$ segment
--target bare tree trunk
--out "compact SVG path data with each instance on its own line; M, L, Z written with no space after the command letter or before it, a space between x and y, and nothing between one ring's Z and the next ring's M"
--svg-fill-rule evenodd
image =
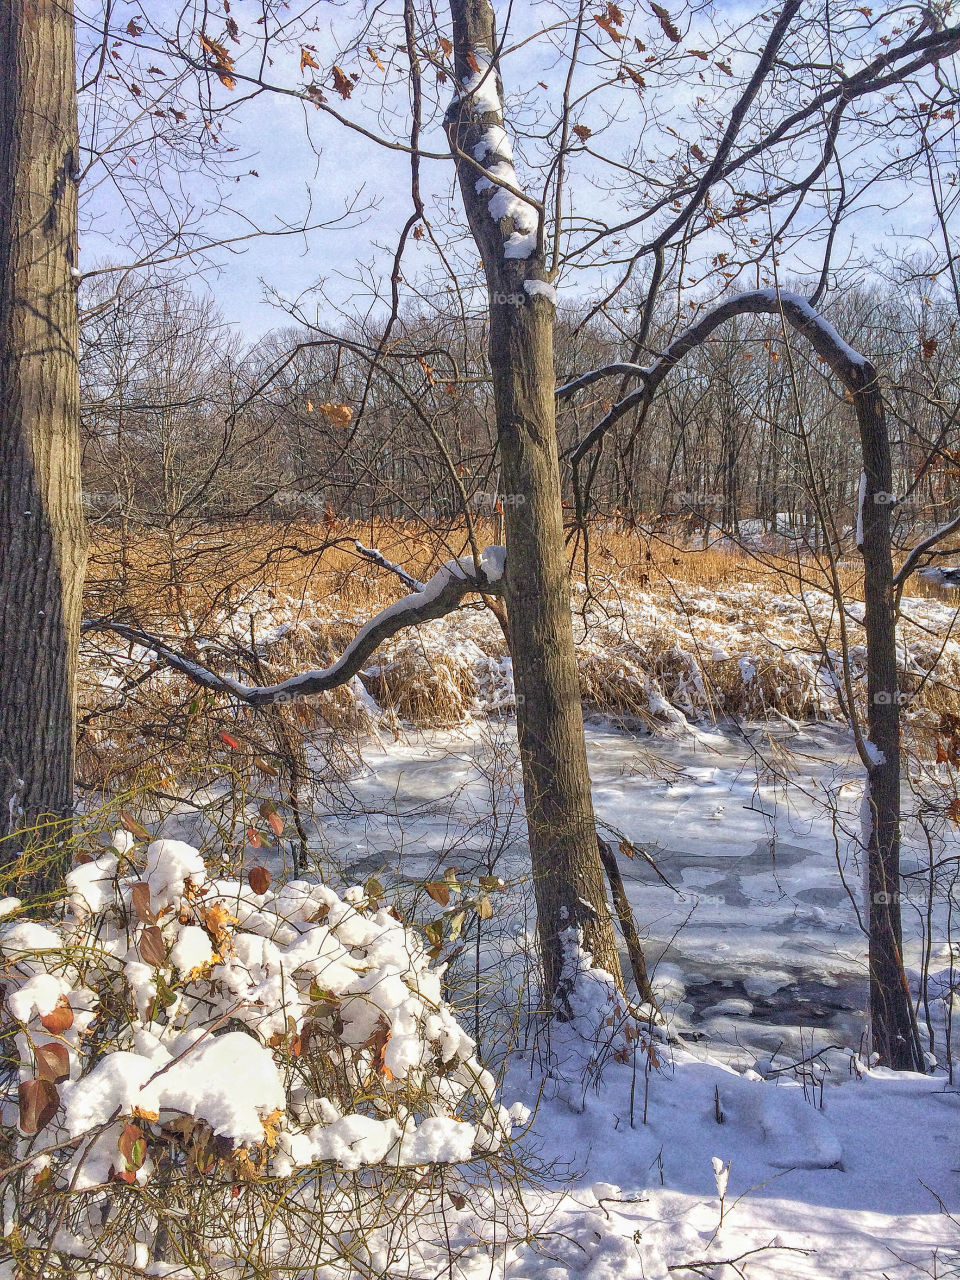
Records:
M456 71L462 84L481 83L475 99L468 95L448 113L448 130L468 219L483 260L490 298L489 354L493 378L508 553L505 590L518 703L517 715L527 820L546 994L557 991L564 959L562 934L576 928L596 961L622 984L615 934L606 898L590 789L570 605L569 578L564 539L555 413L553 348L555 309L547 284L541 236L519 256L507 256L507 243L536 218L529 204L498 219L490 203L503 189L489 182L476 191L482 173L465 157L485 158L485 166L499 165L503 157L488 142L491 128L503 127L502 90L492 61L496 43L492 7L484 0L452 0Z
M80 479L76 283L77 134L72 0L7 0L0 8L0 607L0 796L3 830L33 825L46 814L62 819L71 813L74 781L75 675L86 545Z
M867 835L868 880L869 980L873 1047L883 1064L900 1069L925 1071L921 1042L903 966L900 891L900 761L901 739L899 686L896 656L896 602L891 546L892 467L884 407L874 366L864 364L859 386L853 391L860 435L864 476L859 517L860 545L864 566L865 633L867 654L868 734L874 759L868 767L865 821L870 826Z

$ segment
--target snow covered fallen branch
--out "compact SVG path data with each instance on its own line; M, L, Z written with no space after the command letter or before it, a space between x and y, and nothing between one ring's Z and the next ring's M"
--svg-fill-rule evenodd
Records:
M478 592L490 595L502 595L506 553L502 547L492 545L483 551L478 566L471 555L449 561L424 584L418 584L415 591L388 606L365 623L340 657L328 667L303 673L273 686L251 686L216 672L178 652L163 640L135 626L106 618L86 619L81 626L82 633L109 631L155 654L172 668L202 687L227 694L253 707L289 702L297 698L318 694L345 684L359 672L370 655L383 643L405 628L442 617L454 610L467 595ZM381 557L377 562L397 572L397 567ZM412 583L417 581L406 574L405 579Z

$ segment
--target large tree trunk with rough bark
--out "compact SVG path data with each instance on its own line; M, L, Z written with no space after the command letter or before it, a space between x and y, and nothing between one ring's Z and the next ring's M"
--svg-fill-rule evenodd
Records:
M71 815L74 783L75 675L86 545L80 479L76 280L77 134L72 0L5 0L0 7L0 797L3 832L36 826L47 815L61 820ZM2 845L13 851L19 842Z
M492 7L483 0L452 0L456 72L462 84L480 83L451 108L447 124L469 223L483 260L489 295L489 345L504 496L507 561L505 589L517 701L518 732L545 987L548 997L557 992L564 959L564 935L573 928L599 965L621 980L617 944L606 898L591 796L572 625L555 418L553 339L555 315L534 208L498 183L485 182L479 164L498 171L517 192L503 129L502 92L492 57L496 46Z

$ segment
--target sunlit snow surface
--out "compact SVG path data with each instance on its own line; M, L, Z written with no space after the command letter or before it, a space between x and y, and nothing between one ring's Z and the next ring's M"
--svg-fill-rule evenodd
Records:
M866 990L866 942L854 907L863 898L857 846L863 771L845 730L828 726L704 730L653 737L590 722L586 731L600 833L616 845L621 836L647 849L668 886L641 855L618 859L669 1023L670 1037L649 1073L610 1062L599 1090L568 1080L555 1094L542 1089L542 1059L514 1058L502 1087L505 1102L524 1101L536 1112L526 1141L552 1168L531 1204L550 1221L541 1241L514 1248L492 1270L486 1256L456 1269L467 1280L495 1274L508 1280L665 1279L670 1274L737 1275L717 1262L732 1258L750 1280L892 1280L960 1276L960 1091L944 1077L857 1070L840 1050L825 1054L824 1093L788 1072L761 1079L759 1074L827 1045L861 1048ZM495 1014L510 1009L510 963L521 965L531 941L529 870L512 721L485 721L461 731L420 733L364 751L364 768L328 801L332 812L313 833L317 848L341 863L346 879L396 878L408 895L443 867L456 866L461 880L493 871L508 881L483 946L456 959L487 971L480 1039L493 1059L503 1046ZM904 903L907 964L914 979L920 960L919 912ZM731 1162L723 1229L712 1161ZM922 847L909 821L905 826L904 865L910 871ZM668 1272L666 1265L709 1259L709 1270ZM442 914L421 892L419 913ZM946 951L933 954L932 970L946 966ZM459 1016L474 1031L469 1000Z
M677 738L651 737L588 724L590 764L598 822L615 845L621 835L647 849L670 888L643 857L620 857L621 870L659 987L678 1027L689 1040L709 1039L712 1053L722 1048L743 1064L782 1045L793 1051L832 1042L859 1045L866 985L865 942L853 904L861 901L860 859L852 833L857 831L862 772L845 732L832 728L696 732ZM462 731L421 734L365 752L366 770L344 790L340 810L322 823L316 838L354 879L392 871L408 881L431 879L439 866L457 865L463 877L492 870L507 878L529 875L516 768L513 725L486 723ZM905 911L910 963L920 962L909 906ZM782 769L791 772L788 788L775 778Z

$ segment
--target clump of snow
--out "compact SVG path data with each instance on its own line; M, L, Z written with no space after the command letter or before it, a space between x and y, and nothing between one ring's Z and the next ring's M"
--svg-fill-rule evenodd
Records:
M113 852L71 871L62 917L45 925L19 920L0 928L5 1013L13 1021L22 1083L36 1076L35 1045L55 1038L65 1066L55 1085L57 1107L43 1123L42 1143L60 1142L71 1156L53 1175L80 1190L125 1173L147 1182L170 1141L178 1141L189 1161L196 1144L217 1139L216 1157L227 1166L255 1158L263 1172L281 1175L325 1160L350 1170L386 1162L398 1168L465 1161L498 1149L512 1129L512 1117L495 1099L495 1081L475 1058L474 1044L443 999L440 973L433 969L423 939L355 886L341 897L328 887L299 879L256 894L245 882L211 878L197 849L177 840L158 840L148 846L143 873L124 874ZM129 1124L138 1126L145 1150L131 1168L120 1140Z
M455 97L455 104L465 103L473 116L496 115L499 121L487 124L479 140L473 147L473 158L483 164L486 172L475 181L475 191L479 194L493 190L487 206L491 217L498 222L510 218L513 226L504 243L504 259L527 259L536 251L539 226L539 217L535 206L519 194L522 190L514 165L513 149L502 123L503 109L495 70L490 61L489 50L473 49L473 64L476 69L463 83L463 94Z
M584 945L580 930L571 926L561 936L563 963L555 1000L558 1025L551 1033L552 1063L547 1077L553 1082L552 1096L560 1098L574 1111L581 1111L586 1104L587 1093L611 1058L625 1063L632 1057L634 1043L642 1037L635 1011L630 1009L609 972L596 966L591 953Z
M524 282L524 288L528 295L533 296L544 296L556 306L557 301L557 292L555 287L550 283L546 281L535 279L531 279Z
M159 840L150 844L147 851L147 866L143 878L150 887L154 911L179 903L190 880L199 886L206 877L204 862L198 851L184 842L175 840Z
M474 48L473 59L476 70L463 82L463 97L468 98L474 111L478 113L499 112L502 106L495 72L484 50Z
M215 957L215 952L209 935L206 930L195 926L186 925L182 928L176 942L170 952L170 963L185 974L211 962Z
M481 555L481 567L488 581L493 582L501 580L505 571L506 563L506 548L498 545L491 545L484 549Z

